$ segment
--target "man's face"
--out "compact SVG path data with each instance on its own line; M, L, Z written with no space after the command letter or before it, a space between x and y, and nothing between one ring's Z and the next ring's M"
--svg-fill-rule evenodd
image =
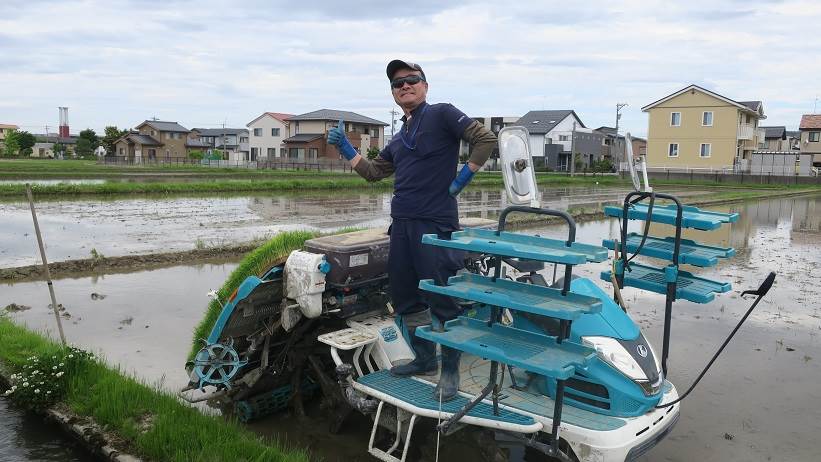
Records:
M400 88L392 88L392 93L395 101L400 107L412 110L425 101L428 87L427 81L421 81L413 85L406 83ZM394 75L392 80L413 75L421 76L421 72L409 69L399 69Z

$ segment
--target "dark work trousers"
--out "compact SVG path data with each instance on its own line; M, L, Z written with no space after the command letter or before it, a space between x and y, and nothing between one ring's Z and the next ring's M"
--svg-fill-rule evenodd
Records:
M451 297L423 291L418 288L421 279L433 279L437 285L445 285L448 279L464 266L465 251L424 244L421 242L423 234L437 234L440 238L449 239L454 229L450 226L420 219L394 219L389 231L390 237L390 249L388 267L390 293L395 312L400 315L417 312L430 308L433 315L443 321L454 319L461 313L459 307Z

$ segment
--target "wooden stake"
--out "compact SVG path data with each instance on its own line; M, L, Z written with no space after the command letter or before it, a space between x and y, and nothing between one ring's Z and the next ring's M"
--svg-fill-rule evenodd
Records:
M62 325L52 281L50 277L50 273L39 226L35 210L30 184L26 182L26 194L29 201L32 216L36 235L41 256L48 287L52 303L52 306L59 332L61 341L64 347L66 345L66 341Z

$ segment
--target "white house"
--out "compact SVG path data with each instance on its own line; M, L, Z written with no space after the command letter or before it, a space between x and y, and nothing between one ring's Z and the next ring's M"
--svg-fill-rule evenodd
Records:
M514 125L526 127L530 135L530 149L535 162L537 158L546 165L553 168L566 164L564 157L568 157L570 152L574 129L587 128L573 110L541 110L539 111L530 111L518 120Z
M294 116L293 114L270 112L267 111L247 124L249 132L249 143L251 158L261 160L282 157L287 157L287 151L283 144L283 140L289 137L289 124L288 119Z

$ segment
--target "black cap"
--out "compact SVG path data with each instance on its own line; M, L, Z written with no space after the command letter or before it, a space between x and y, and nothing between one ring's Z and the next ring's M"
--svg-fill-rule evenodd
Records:
M423 79L426 81L426 78L421 66L415 63L405 61L396 59L391 61L387 66L386 71L388 79L391 80L393 79L393 75L400 69L409 69L417 71L421 73Z

